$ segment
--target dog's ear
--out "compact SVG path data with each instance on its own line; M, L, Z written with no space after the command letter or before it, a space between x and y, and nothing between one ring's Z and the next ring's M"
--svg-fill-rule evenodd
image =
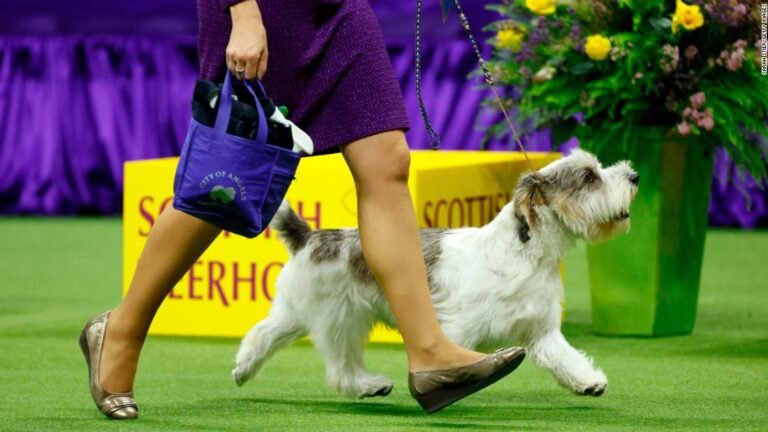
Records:
M542 175L537 172L533 172L523 176L519 181L514 194L515 217L518 221L518 235L522 243L529 241L531 237L530 232L536 229L540 220L535 209L538 206L546 204L546 202L543 190L546 182Z

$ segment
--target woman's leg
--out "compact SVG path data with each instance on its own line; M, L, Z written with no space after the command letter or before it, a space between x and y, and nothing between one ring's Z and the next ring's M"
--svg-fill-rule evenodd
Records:
M405 341L411 371L451 368L478 361L483 355L459 347L447 340L440 329L431 303L414 210L407 186L409 151L402 132L392 131L368 137L343 146L342 151L357 184L359 222L366 260L372 268L390 303ZM171 289L218 235L221 230L168 206L163 212L151 230L126 297L120 305L111 312L102 353L100 383L107 392L126 392L132 389L140 351L155 313Z
M138 264L128 292L122 303L111 312L104 340L99 381L103 389L109 392L127 392L132 389L140 352L148 330L157 310L168 293L220 233L220 229L168 206L162 213L151 230Z
M407 185L410 160L410 152L402 131L387 131L342 146L342 152L355 180L358 202L358 219L364 255L376 278L388 299L404 341L411 371L420 371L453 368L479 361L484 355L459 347L448 340L440 329L430 297L425 266L414 208Z

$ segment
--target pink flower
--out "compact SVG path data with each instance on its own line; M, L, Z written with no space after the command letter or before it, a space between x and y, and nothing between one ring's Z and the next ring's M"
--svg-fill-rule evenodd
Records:
M744 51L741 47L735 51L731 53L730 57L728 58L726 66L729 70L734 71L738 70L741 66L744 59Z
M706 100L704 92L699 92L697 93L696 93L690 97L691 104L694 110L698 109L699 108L704 104L706 103Z
M702 118L704 117L704 114L699 111L694 109L690 113L690 119L697 122Z
M739 48L743 49L744 48L747 46L747 41L742 39L738 39L733 45L734 47L738 49ZM742 3L740 6L744 6Z
M699 121L697 123L698 126L702 127L708 131L712 130L714 126L714 121L712 117L708 116L703 118Z
M690 61L694 59L698 53L698 49L693 45L689 45L686 49L684 53L685 57Z
M677 69L680 55L678 47L667 44L665 44L662 48L663 55L659 61L660 66L662 70L666 73L670 73Z
M680 134L684 136L686 136L690 135L691 129L690 131L690 127L687 122L683 121L681 123L677 125L677 129Z
M683 110L682 114L683 118L686 118L690 116L692 111L693 110L689 107L687 107Z

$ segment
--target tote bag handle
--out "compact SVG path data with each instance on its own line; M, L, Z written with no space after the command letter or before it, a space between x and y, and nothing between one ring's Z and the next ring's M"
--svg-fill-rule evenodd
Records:
M230 71L228 70L223 84L220 97L219 107L214 127L217 133L226 134L227 128L231 114L232 106L232 76ZM265 114L262 106L254 90L251 85L247 80L243 80L244 85L251 94L253 96L258 114L258 126L257 135L255 140L256 144L262 147L266 145L267 137L267 123ZM257 83L262 94L265 94L263 87L260 82Z

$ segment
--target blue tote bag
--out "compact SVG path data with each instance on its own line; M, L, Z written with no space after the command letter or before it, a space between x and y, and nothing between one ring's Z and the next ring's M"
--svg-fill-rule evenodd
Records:
M177 209L230 232L249 238L255 237L265 229L276 212L294 177L301 155L291 150L271 145L267 141L267 119L255 91L248 82L243 82L254 98L259 117L255 140L226 133L232 109L232 78L228 71L222 89L214 127L206 126L192 118L175 174L173 207ZM260 94L265 94L259 82Z

